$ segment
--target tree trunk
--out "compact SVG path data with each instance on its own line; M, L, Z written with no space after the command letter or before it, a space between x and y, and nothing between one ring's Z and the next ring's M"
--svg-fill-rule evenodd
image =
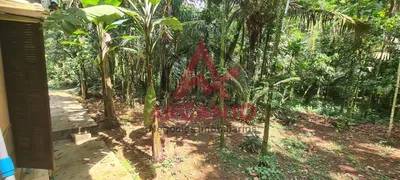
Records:
M220 48L221 52L220 57L220 67L218 68L222 69L224 68L225 54L225 40L226 24L225 22L227 18L225 17L223 17L221 25L221 33ZM224 148L225 146L225 134L224 115L224 99L221 97L219 97L220 101L220 108L222 115L221 113L220 124L220 148L221 152ZM226 10L227 4L227 0L224 0L223 3L224 13L226 16L227 12L224 10ZM221 85L219 92L221 92L223 87L223 85Z
M245 63L245 62L244 58L246 53L245 53L244 49L246 48L244 48L245 44L245 39L246 33L245 35L246 30L245 26L245 22L243 20L242 24L243 28L242 26L242 34L241 38L240 51L241 52L240 55L240 65L244 67Z
M220 129L220 150L223 151L225 147L225 124L224 120L225 122L224 116L225 112L224 105L224 99L220 98L220 108L221 112Z
M130 75L130 79L128 80L127 91L127 102L130 106L132 108L136 107L135 106L135 100L134 102L135 96L135 69L133 55L132 56L128 56L129 60Z
M354 67L359 55L357 53L357 58L356 58L351 61L350 68L351 68L350 70L349 77L350 85L347 89L347 95L346 112L346 117L349 118L351 117L353 110L353 105L355 98L355 93L357 89L356 84L355 69ZM359 50L359 48L356 49Z
M153 117L153 121L151 126L152 134L152 157L154 162L162 162L164 159L162 146L161 142L161 138L158 130L159 128L159 124L158 119L155 114ZM152 66L150 63L147 70L148 72L148 81L149 87L152 85L152 78L149 78L152 77ZM147 89L150 90L149 88ZM155 97L157 97L156 95Z
M349 118L351 117L354 110L356 96L358 95L358 85L357 87L358 81L358 77L355 73L355 69L354 67L356 63L361 61L361 47L362 43L361 32L358 30L356 30L355 33L356 53L356 57L352 62L350 66L351 69L350 74L350 78L351 86L349 87L350 91L350 93L348 96L347 108L346 113L346 117ZM358 0L357 3L357 19L361 17L360 11L361 12L360 4L360 0Z
M158 130L159 128L159 123L157 118L155 116L152 126L152 143L153 141L152 150L152 157L154 162L162 162L164 159L162 146L161 142L161 138Z
M104 109L105 113L105 117L106 123L109 128L115 127L119 123L116 121L115 112L113 98L112 85L110 73L110 63L107 56L107 52L109 49L107 45L107 41L106 34L103 28L103 24L99 23L98 28L99 41L101 45L101 59L100 59L102 71L103 93Z
M87 83L87 77L85 67L85 65L83 59L80 63L81 77L81 96L83 100L84 98L84 101L87 97L87 90L88 92Z
M273 89L274 87L272 83L271 82L268 88L267 106L265 119L264 130L263 140L262 143L261 152L263 156L266 156L268 151L269 132L270 122L270 120L272 112L272 105Z
M392 136L391 135L391 134L393 127L394 117L397 104L397 100L398 94L400 83L400 59L399 62L397 75L397 79L395 91L392 105L391 113L390 117L389 128L387 134L388 137Z
M162 96L163 98L167 96L170 88L170 66L169 68L167 64L166 66L163 66L162 71L161 84L162 94L163 92Z
M396 13L400 11L400 0L391 0L390 3L390 11L391 17L395 16Z
M126 91L127 89L126 87L128 83L127 82L129 81L129 77L127 73L126 72L126 62L122 60L122 58L121 59L121 93L123 97L124 100L126 100L126 93L127 95ZM121 56L122 57L125 57L123 56L122 55L121 53ZM117 57L119 57L118 55Z
M226 62L226 64L229 64L230 61L232 61L232 56L234 52L234 48L235 49L237 44L239 40L239 37L241 33L242 26L242 22L239 21L237 25L236 33L233 38L233 40L229 46L228 50L227 51L225 56Z
M270 26L268 26L266 35L266 39L264 45L264 52L262 64L261 69L261 79L263 79L266 74L266 72L267 66L266 68L268 57L269 59L268 55L269 47L269 43L271 40L271 30Z
M394 117L395 111L397 104L397 98L399 89L400 81L400 58L399 61L397 77L396 87L393 101L391 113L390 119L388 133L387 131L387 136L389 137L391 136L391 132L393 128ZM390 6L391 13L391 17L395 16L395 15L400 9L400 4L399 0L391 0L391 8Z
M267 155L268 149L269 132L270 120L272 112L272 103L274 87L274 82L273 82L275 75L275 63L276 63L279 52L279 46L281 38L282 27L283 23L283 19L285 15L285 13L281 13L281 11L280 0L277 0L275 5L276 9L276 14L279 15L276 26L275 27L275 35L273 47L272 52L270 59L271 61L269 64L271 69L268 77L269 79L268 91L267 104L267 108L266 112L264 129L264 133L261 150L262 155L265 156Z

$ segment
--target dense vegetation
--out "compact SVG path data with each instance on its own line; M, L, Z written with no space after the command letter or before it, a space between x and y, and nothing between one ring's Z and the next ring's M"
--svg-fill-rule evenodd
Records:
M195 1L175 0L133 0L121 1L117 0L103 1L77 0L79 1L61 1L57 7L53 7L52 15L46 19L45 27L47 67L50 84L53 88L72 87L79 87L83 99L95 97L100 93L103 99L106 119L110 128L119 124L115 115L114 100L120 99L133 108L144 98L145 103L144 116L146 126L158 127L158 119L151 116L157 99L158 106L164 106L170 102L177 102L172 96L200 40L204 40L219 74L224 74L232 67L242 67L239 77L226 83L225 87L231 97L226 100L218 97L218 93L207 95L203 94L200 87L190 92L192 100L218 106L223 111L225 105L229 106L250 104L257 108L258 116L246 123L265 122L265 127L261 150L262 155L267 155L268 132L271 117L280 110L309 111L338 119L334 125L340 132L348 129L351 124L362 122L382 123L388 126L388 137L390 137L394 122L399 119L400 113L396 112L400 74L400 25L400 0L300 0L296 1L284 0L221 0ZM162 149L158 132L153 130L153 160L162 161ZM208 81L211 81L211 76L202 60L194 73L203 73ZM224 131L221 131L220 148L224 148ZM224 118L220 118L220 124L224 124Z

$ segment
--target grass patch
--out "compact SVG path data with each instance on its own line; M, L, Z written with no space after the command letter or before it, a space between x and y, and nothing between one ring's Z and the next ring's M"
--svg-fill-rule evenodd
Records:
M224 169L231 171L236 171L234 170L242 171L244 167L248 167L252 166L257 162L257 158L254 156L250 155L240 152L236 151L229 147L226 147L224 151L220 152L218 155L220 159L222 162L222 164L221 164Z
M171 169L175 163L175 161L171 159L166 159L168 160L164 160L161 164L162 167Z
M277 161L276 155L272 154L267 155L269 156L261 156L260 154L258 165L251 167L247 168L247 173L251 179L256 177L260 179L272 179L281 180L285 179L284 175L281 170Z
M278 142L281 149L277 149L277 153L281 153L283 157L279 163L280 165L280 169L282 169L286 177L290 177L292 179L333 179L329 175L329 170L326 165L324 156L315 153L311 155L308 152L308 145L302 141L297 137L285 137Z
M289 137L282 139L281 144L282 142L282 144L288 152L289 157L295 160L300 162L304 162L304 158L303 157L306 152L307 147L308 146L296 137L292 138Z

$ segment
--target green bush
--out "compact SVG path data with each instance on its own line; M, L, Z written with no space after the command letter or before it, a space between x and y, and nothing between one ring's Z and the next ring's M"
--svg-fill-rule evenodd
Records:
M279 167L276 161L275 156L271 155L272 156L262 156L260 155L259 159L259 163L257 166L253 167L247 168L247 174L251 177L257 177L261 179L270 179L277 180L284 179L284 176Z

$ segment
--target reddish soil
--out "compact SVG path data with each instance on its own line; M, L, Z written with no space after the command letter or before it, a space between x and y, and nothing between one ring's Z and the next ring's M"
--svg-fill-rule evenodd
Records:
M270 132L270 142L272 149L281 149L285 154L277 154L279 164L283 167L281 171L287 171L283 168L295 162L286 155L292 153L280 144L277 140L288 137L296 137L307 145L307 153L303 155L306 160L318 156L322 161L317 163L326 169L325 174L335 179L380 179L384 177L395 179L400 177L400 126L396 123L390 143L385 137L386 127L381 125L367 124L360 124L342 133L337 132L330 122L336 120L310 113L295 113L297 120L294 124L282 128L277 122L284 122L274 118ZM239 170L227 169L218 154L219 150L218 146L219 133L215 132L206 133L192 132L162 132L162 140L166 161L160 164L154 164L151 160L151 134L143 126L142 114L143 105L131 110L117 100L115 104L118 118L123 125L120 129L106 130L102 129L101 135L108 145L114 150L121 161L129 161L141 179L244 179L248 177L245 173L247 166ZM171 120L161 122L160 127L196 127L213 126L216 122L210 121L191 121ZM81 103L89 110L89 115L101 125L104 120L101 100L97 99ZM226 144L236 150L241 151L238 146L243 139L244 133L227 133ZM301 171L305 176L285 172L286 178L309 179L314 167L306 166L304 162L297 162L304 167ZM242 123L230 122L233 127L241 127ZM257 130L263 132L263 124L257 124ZM246 153L246 156L258 157L256 154Z
M143 126L143 105L131 110L121 103L117 101L115 104L119 121L124 125L119 129L105 130L101 127L100 134L108 146L115 151L121 161L126 160L131 163L141 179L238 179L245 179L246 175L244 171L231 171L223 167L221 161L218 157L219 147L219 132L211 131L211 129L203 129L203 133L199 132L200 127L217 127L217 121L206 120L200 121L168 120L170 121L160 121L160 127L169 128L168 131L176 131L168 133L165 129L161 136L164 149L165 161L160 164L154 164L151 160L151 133ZM82 102L89 111L89 115L101 126L104 119L103 115L102 106L101 99L89 102ZM233 133L227 135L225 142L237 148L238 143L243 135L243 133ZM236 127L240 127L241 123L232 123L231 126ZM194 128L194 132L190 129L184 128Z
M382 125L368 124L359 124L348 131L344 131L343 133L339 133L332 127L331 123L337 120L327 118L319 115L306 113L297 113L298 120L291 131L288 131L288 134L298 136L302 141L308 143L310 154L323 154L325 161L330 168L330 172L335 172L331 176L335 177L335 173L338 179L347 178L352 179L356 178L361 179L381 179L381 172L391 179L395 179L400 177L400 128L399 124L395 124L390 146L386 145L388 141L386 137L387 127ZM315 136L304 136L308 133L312 133Z

